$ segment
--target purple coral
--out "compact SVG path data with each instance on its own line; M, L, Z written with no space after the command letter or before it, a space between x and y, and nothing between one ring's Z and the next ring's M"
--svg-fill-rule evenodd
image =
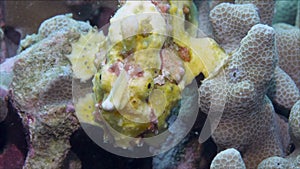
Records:
M289 155L285 158L281 157L270 157L264 160L259 164L258 169L296 169L300 168L300 100L293 106L289 119L289 125L291 138L295 146L295 150Z

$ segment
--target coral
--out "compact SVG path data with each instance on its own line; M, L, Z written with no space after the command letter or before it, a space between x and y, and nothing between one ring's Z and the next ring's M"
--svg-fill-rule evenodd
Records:
M9 86L12 80L13 75L12 70L13 65L15 61L15 59L13 58L8 58L10 59L6 59L4 63L0 64L0 104L0 122L1 122L6 118L8 111L6 97L8 95L9 91Z
M290 130L291 134L291 138L292 138L295 145L298 149L299 152L300 144L300 99L293 107L291 111L290 117L289 118Z
M274 155L283 156L285 153L282 147L286 147L286 140L281 140L281 138L286 138L287 131L283 132L286 127L279 125L281 120L274 110L271 102L266 95L267 90L274 73L276 65L277 57L275 50L275 32L273 28L261 24L257 24L251 28L247 35L241 42L240 48L230 56L228 63L224 65L224 71L220 70L218 75L210 79L204 80L199 89L200 96L199 101L201 110L206 113L217 113L218 109L222 109L222 103L225 103L221 120L216 130L212 135L215 142L220 150L228 148L235 148L240 151L246 164L247 168L255 168L261 160L267 157Z
M211 3L209 5L211 10L218 5L222 3L234 3L234 0L216 0L208 2Z
M274 14L275 0L235 0L235 3L238 4L254 4L258 9L260 19L260 23L269 25L270 26L272 25L272 21Z
M296 169L300 168L300 119L300 100L296 102L292 109L290 114L289 121L290 132L291 138L295 146L295 150L288 156L284 158L280 157L270 157L264 160L259 164L258 169Z
M291 25L295 25L296 18L297 16L298 0L291 0L289 1L276 1L275 8L275 14L273 20L273 24L278 23L282 23L280 22L286 23Z
M281 69L277 66L275 70L274 76L272 81L269 87L268 94L267 92L268 97L272 100L273 104L278 108L281 114L286 114L288 117L288 114L294 104L300 99L300 95L299 90L293 80ZM288 113L284 113L284 111L286 112Z
M208 165L203 157L205 145L199 144L197 137L198 137L198 132L190 132L184 139L180 140L177 145L168 151L157 155L153 157L152 166L153 164L153 169L159 169L163 168L170 169L186 169L184 168L195 169L201 166L205 168L209 166ZM190 90L190 88L186 88L184 91L181 102L181 107L179 111L182 111L188 117L192 112L194 106L195 108L195 102L192 102L198 98L196 90ZM190 123L191 119L189 120L187 119L182 122L178 126L173 128L169 131L175 134L167 137L169 138L158 147L155 149L165 149L172 143L180 138L176 137L175 135L181 135L185 131L187 127L186 123ZM172 114L168 121L168 124L172 124L171 120L175 115ZM179 110L174 110L177 111ZM154 149L156 148L151 148Z
M1 74L0 83L0 87L5 90L8 90L9 88L9 86L12 80L13 75L12 68L16 60L15 58L8 58L10 59L6 59L6 61L4 63L0 64L0 76ZM1 95L2 97L4 96L2 95Z
M290 25L283 23L279 23L281 24L276 24L272 26L275 28L276 34L276 40L279 59L279 65L293 80L296 84L298 88L299 90L300 88L300 70L299 72L300 66L300 47L299 49L300 43L300 29L291 25Z
M236 169L246 169L246 167L240 154L236 149L232 148L231 148L220 152L214 159L210 167L212 169L225 169L229 168Z
M299 42L298 37L299 33L295 27L287 26L276 26L281 24L275 25L276 35L276 45L279 57L279 66L276 66L275 71L270 83L264 87L265 89L269 88L268 95L280 113L287 115L293 105L300 97L299 92L294 82L294 80L297 84L298 75L299 72L297 55L299 52L297 47ZM229 53L233 51L233 57L235 52L234 49L238 49L240 40L245 36L241 35L247 33L248 29L244 29L244 23L243 26L239 26L238 30L230 32L227 30L233 30L231 29L225 29L229 32L223 35L225 25L231 24L229 21L234 21L239 20L235 18L236 14L232 16L232 12L227 8L232 7L236 7L236 10L243 9L236 4L222 3L214 8L210 13L213 28L217 41L221 43L221 45ZM266 23L270 25L271 18L273 14L273 8L274 2L266 3L259 1L235 1L235 3L251 3L256 5L257 9L254 13L256 12L260 15L250 19L258 18L257 22ZM285 122L277 117L275 117L271 123L277 122L280 129L276 130L277 134L285 136L287 128ZM281 137L282 144L286 146L289 142L288 136L284 137ZM231 37L234 43L224 40L218 41L218 37L225 38ZM219 102L220 105L213 105L219 107L224 103L224 98L219 101L215 98L216 102ZM287 69L292 69L292 71L285 73L280 67L285 70L283 67L287 67ZM239 22L237 23L233 23L230 28L235 28L238 26ZM241 74L241 76L246 75L238 70L237 69L235 74ZM224 18L225 21L216 24L216 21L220 21ZM216 93L221 92L223 90L214 89ZM237 148L242 153L244 158L244 151ZM270 5L270 8L264 8L265 5ZM249 12L242 12L240 13L245 15ZM241 108L247 110L246 105ZM205 82L200 88L206 86ZM261 92L255 92L258 96ZM250 75L249 70L245 71ZM219 97L219 95L209 97ZM208 87L202 90L208 90ZM246 100L250 102L250 99L244 99ZM225 148L230 148L233 146L229 146ZM255 102L249 103L254 105ZM211 17L214 15L219 17ZM208 110L208 108L200 108ZM246 158L246 165L248 163ZM223 11L220 9L225 8ZM258 164L259 160L255 163ZM234 119L236 116L232 116ZM226 128L226 125L222 127ZM259 158L263 160L263 157ZM213 84L207 85L210 86ZM249 47L252 51L251 47Z
M285 159L281 157L279 157L273 156L275 157L271 157L263 161L258 165L258 169L290 169L288 160Z
M59 106L50 106L46 108L46 110L38 112L40 117L36 118L27 117L26 121L29 126L30 136L30 147L25 163L24 168L39 168L43 166L49 168L56 168L61 167L66 156L70 148L69 139L71 135L78 127L78 123L76 118L73 112L68 112L65 105L61 105Z
M71 30L66 32L58 30L58 31L47 38L44 39L40 38L41 40L23 50L20 54L16 56L17 60L14 66L14 71L13 71L15 75L12 83L12 87L14 90L14 98L19 106L23 110L31 109L34 107L38 107L42 105L43 99L40 97L44 97L48 90L54 89L56 84L61 86L58 87L62 87L59 83L52 83L56 81L55 80L59 81L63 78L65 81L62 92L70 92L63 95L59 95L60 98L57 98L57 93L51 93L53 94L46 97L61 100L70 100L71 92L71 80L72 72L66 55L70 53L72 49L70 43L80 36L80 29L78 30L68 29ZM71 20L70 16L65 16L65 18ZM69 27L73 27L71 24ZM42 27L39 29L43 29Z
M80 126L73 110L69 108L71 103L72 95L72 73L71 66L66 56L71 53L71 42L78 40L81 34L85 34L92 29L87 23L74 21L69 15L61 15L45 21L40 28L40 34L35 35L35 39L33 41L30 36L28 41L23 41L23 47L20 54L15 57L15 63L13 69L13 79L11 83L12 91L12 98L14 101L14 105L19 111L19 115L22 117L23 123L29 131L29 151L25 163L24 168L57 168L61 167L66 156L70 148L69 139L71 134ZM74 24L61 26L61 22L74 23Z
M45 21L41 24L39 28L38 33L41 38L45 38L53 34L53 33L57 33L58 31L62 32L66 32L75 31L77 28L77 31L84 32L88 32L90 29L90 25L87 24L83 22L72 20L74 19L69 19L73 16L70 14L66 14L68 15L59 15Z
M252 4L242 4L244 5L226 3L222 3L213 8L210 12L210 18L213 29L214 36L216 41L224 48L227 53L231 52L237 48L242 38L246 35L248 30L254 25L260 23L259 15L256 7Z

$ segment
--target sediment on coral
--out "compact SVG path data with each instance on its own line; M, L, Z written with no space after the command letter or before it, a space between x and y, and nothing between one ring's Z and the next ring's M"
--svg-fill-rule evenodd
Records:
M57 168L61 167L65 158L69 151L70 147L69 139L71 135L79 126L78 121L74 113L74 110L70 109L72 98L72 73L71 66L66 56L72 49L70 43L77 40L83 34L90 30L91 26L86 23L73 20L70 15L60 15L45 21L40 28L39 34L34 36L30 36L21 43L22 48L19 55L15 56L16 60L13 69L14 76L11 83L12 93L12 98L14 102L14 106L19 110L19 115L22 117L24 126L29 129L29 149L24 166L24 168Z

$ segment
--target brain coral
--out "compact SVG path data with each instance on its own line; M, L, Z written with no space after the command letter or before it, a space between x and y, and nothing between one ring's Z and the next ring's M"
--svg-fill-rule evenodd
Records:
M225 103L221 120L212 136L219 149L234 148L240 151L246 164L247 168L255 168L261 160L267 157L275 155L284 156L284 151L283 147L286 147L287 141L281 139L280 134L286 134L286 126L281 126L278 124L284 124L274 110L271 101L267 98L266 93L270 82L273 76L275 70L277 58L275 51L275 32L273 28L261 24L257 24L251 28L247 35L241 42L240 48L232 54L228 62L224 67L224 71L220 70L218 75L210 79L204 80L199 89L200 96L199 101L201 110L206 113L217 113L213 111L223 107L217 103Z

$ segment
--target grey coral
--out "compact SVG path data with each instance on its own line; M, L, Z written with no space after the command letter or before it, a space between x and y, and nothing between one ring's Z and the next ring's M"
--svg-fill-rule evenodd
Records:
M212 137L220 150L231 148L236 148L243 156L247 168L255 168L261 160L267 157L277 155L283 157L285 153L282 147L286 147L287 141L282 139L287 135L280 136L287 133L281 130L287 130L287 126L281 126L278 124L286 124L280 122L281 120L275 112L272 104L266 95L267 90L274 73L277 61L277 56L275 50L275 33L274 29L266 25L258 24L251 28L247 36L241 42L240 48L231 56L223 71L219 71L220 73L210 79L204 80L199 89L199 101L201 110L206 113L216 113L210 110L212 102L217 103L226 101L221 120L218 125L217 129L212 133ZM215 106L221 106L217 104Z

